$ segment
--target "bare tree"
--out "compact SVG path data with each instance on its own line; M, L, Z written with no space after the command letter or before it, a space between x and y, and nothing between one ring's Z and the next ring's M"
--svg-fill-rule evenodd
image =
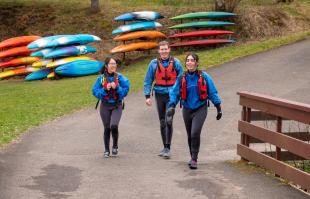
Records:
M242 0L214 0L215 6L215 11L219 11L234 12L234 11L240 2Z
M96 13L100 11L99 2L99 0L91 0L91 11L92 13Z

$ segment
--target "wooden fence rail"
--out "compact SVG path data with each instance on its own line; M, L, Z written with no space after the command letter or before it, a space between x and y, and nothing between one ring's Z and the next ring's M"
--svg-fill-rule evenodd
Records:
M276 175L286 179L300 186L304 189L310 190L310 174L283 162L287 160L310 160L310 132L282 132L283 120L291 120L308 125L310 124L310 105L286 100L259 94L247 92L238 92L240 99L239 103L242 107L242 116L241 121L238 121L238 129L241 134L241 143L237 145L237 154L241 156L241 158L273 171ZM276 146L276 150L268 152L259 152L251 148L250 147L250 143L267 143ZM267 129L251 123L253 121L261 121L264 120L276 120L276 126L274 130Z

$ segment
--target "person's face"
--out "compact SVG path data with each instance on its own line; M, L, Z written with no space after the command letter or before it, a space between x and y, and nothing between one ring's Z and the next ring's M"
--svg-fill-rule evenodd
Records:
M110 59L109 64L108 62L107 68L109 73L113 73L116 72L117 66L117 64L115 60L114 59Z
M186 68L191 72L195 71L197 68L198 62L194 59L192 55L191 55L187 57L186 62Z
M170 47L167 45L162 45L164 46L159 46L159 48L158 53L160 54L160 58L162 59L166 59L169 58L170 52Z

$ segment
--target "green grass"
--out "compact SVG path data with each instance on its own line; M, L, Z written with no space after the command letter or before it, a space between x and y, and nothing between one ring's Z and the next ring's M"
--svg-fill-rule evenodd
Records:
M52 119L85 107L94 106L97 100L91 95L91 89L97 76L89 76L87 77L62 79L58 81L45 81L25 82L22 80L4 80L0 81L0 145L7 143L15 139L21 133L34 126L36 126ZM291 36L260 42L246 44L227 47L206 51L199 51L200 61L201 65L209 67L227 62L236 58L252 54L297 41L305 38L310 35L310 31ZM131 85L131 92L134 91L142 90L143 86L143 81L149 59L124 67L121 72L130 79ZM183 62L185 54L175 55Z

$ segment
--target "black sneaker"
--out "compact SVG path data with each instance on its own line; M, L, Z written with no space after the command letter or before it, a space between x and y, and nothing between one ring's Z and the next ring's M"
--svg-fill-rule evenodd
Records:
M115 156L118 154L118 148L112 148L112 155Z
M189 166L190 169L197 169L198 168L197 165L197 161L193 160L191 160L191 164Z
M109 158L110 154L110 152L109 151L105 151L104 154L104 158Z

